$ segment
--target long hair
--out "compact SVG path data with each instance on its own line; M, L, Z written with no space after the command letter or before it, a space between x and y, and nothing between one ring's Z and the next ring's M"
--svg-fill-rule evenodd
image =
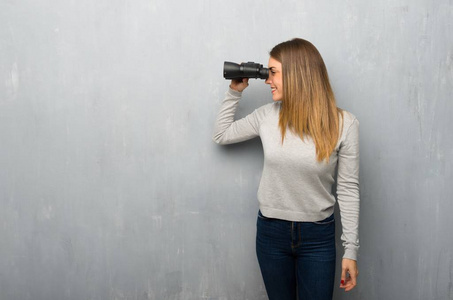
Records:
M326 67L320 54L313 44L303 39L296 38L276 45L270 52L270 56L282 64L283 86L283 96L279 119L279 124L283 144L287 127L304 140L305 136L311 137L315 143L317 159L320 162L324 160L328 162L331 154L334 150L341 134L340 123L340 115L343 116L343 111L336 106L335 97L330 84Z

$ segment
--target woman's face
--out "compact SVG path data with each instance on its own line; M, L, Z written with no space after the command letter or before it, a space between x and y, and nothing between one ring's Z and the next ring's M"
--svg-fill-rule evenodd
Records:
M283 99L283 91L282 68L282 64L278 61L271 57L270 56L268 65L269 71L269 76L265 83L270 85L272 94L272 97L274 101L279 101Z

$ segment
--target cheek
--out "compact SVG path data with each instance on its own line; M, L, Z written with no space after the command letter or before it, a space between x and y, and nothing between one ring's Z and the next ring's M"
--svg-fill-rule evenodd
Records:
M281 77L280 76L277 80L278 83L280 87L283 87L283 82Z

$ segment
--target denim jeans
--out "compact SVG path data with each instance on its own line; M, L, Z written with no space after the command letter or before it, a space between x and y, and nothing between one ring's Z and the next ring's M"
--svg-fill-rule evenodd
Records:
M318 222L294 222L264 217L259 211L257 223L256 252L269 300L332 300L335 271L335 262L336 258L335 247L335 224L334 215Z

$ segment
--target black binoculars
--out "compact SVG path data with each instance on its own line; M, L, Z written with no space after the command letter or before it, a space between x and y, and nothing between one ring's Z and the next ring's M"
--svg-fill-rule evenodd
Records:
M269 75L269 68L264 68L262 64L251 62L243 63L239 64L225 61L224 64L224 79L232 79L253 78L257 78L266 80Z

